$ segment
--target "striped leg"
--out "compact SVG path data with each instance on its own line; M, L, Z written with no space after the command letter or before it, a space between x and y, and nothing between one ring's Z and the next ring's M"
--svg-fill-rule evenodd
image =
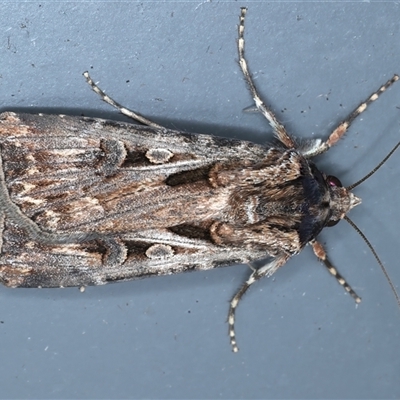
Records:
M331 133L326 141L319 139L314 139L303 145L297 145L294 139L288 134L283 125L279 122L274 114L265 104L258 93L250 74L244 54L245 41L244 38L244 22L247 9L242 7L238 32L238 41L239 63L257 108L268 121L273 129L276 136L286 147L298 149L305 157L309 158L325 152L339 140L347 131L353 121L374 101L395 82L399 80L399 76L395 75L376 91L370 95L367 99L354 109L346 119L340 123L338 127Z
M124 107L120 104L114 100L102 91L91 78L87 71L83 73L83 74L86 79L88 84L90 85L94 92L95 92L100 96L102 100L114 107L120 112L125 115L145 125L158 129L163 129L165 128L149 120L140 114L137 113Z
M240 20L238 30L238 42L239 64L249 88L254 101L257 108L268 121L270 125L273 129L276 136L287 148L296 148L296 143L289 135L282 124L277 119L274 114L265 104L258 93L250 74L244 54L245 43L244 36L244 27L245 17L247 10L246 8L241 8Z
M364 112L371 103L378 99L380 95L384 92L394 83L399 80L399 75L395 75L390 79L375 92L370 95L367 99L354 109L346 119L340 123L336 129L331 133L327 141L321 147L320 153L325 151L329 149L332 145L336 144L341 137L345 134L352 123L358 116Z
M266 275L268 277L272 275L277 269L285 264L289 257L290 256L285 255L277 257L271 262L264 266L256 270L251 274L249 278L231 300L230 307L228 315L229 333L230 341L232 348L233 352L238 352L239 349L237 345L234 325L235 323L235 312L240 300L247 291L251 285Z
M340 285L343 286L346 291L352 296L356 303L360 303L361 299L346 281L339 273L336 269L327 258L327 255L323 247L320 243L313 239L310 243L317 258L325 265L328 270L337 280Z

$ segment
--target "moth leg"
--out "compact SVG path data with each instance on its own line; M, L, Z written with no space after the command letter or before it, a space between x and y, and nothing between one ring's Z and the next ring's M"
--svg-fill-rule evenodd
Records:
M384 92L394 83L399 80L399 75L395 75L383 85L379 89L373 93L364 101L355 108L344 121L343 121L334 129L325 142L321 142L320 145L310 149L308 152L302 152L304 156L308 157L312 157L322 153L326 151L340 140L357 117L364 112L371 103L378 99L380 95Z
M327 255L323 247L320 243L313 239L310 243L317 258L325 265L328 270L337 280L340 285L343 286L346 291L352 296L356 303L361 303L361 298L357 294L340 274L337 270L331 263L327 257Z
M114 100L101 90L91 78L87 71L83 73L83 74L86 79L88 84L91 86L92 90L98 94L101 98L104 101L115 108L121 113L126 116L135 120L136 121L153 128L160 129L166 129L162 126L157 124L146 118L140 114L126 108Z
M244 25L247 9L243 7L241 10L240 20L238 28L238 42L239 64L245 79L248 85L256 107L268 121L273 130L276 137L288 148L298 148L293 138L288 134L283 125L279 122L274 114L265 104L261 98L255 86L248 68L244 53L245 44L244 35Z
M253 263L248 263L247 266L254 272L258 269L253 265L251 264Z
M265 276L269 277L280 267L285 264L289 257L288 255L281 255L272 260L271 262L253 272L248 279L234 296L231 301L228 316L229 333L230 341L232 348L233 352L238 352L239 349L237 345L234 325L235 323L235 312L240 300L247 291L251 285L260 279Z

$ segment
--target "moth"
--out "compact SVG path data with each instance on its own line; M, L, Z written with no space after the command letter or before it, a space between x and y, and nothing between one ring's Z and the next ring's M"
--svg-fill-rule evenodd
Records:
M108 96L84 73L88 83L102 99L142 125L93 118L59 115L1 113L0 119L0 280L5 286L30 288L99 285L108 283L196 270L205 270L238 263L248 263L252 268L251 275L231 300L228 318L230 340L233 351L238 351L234 329L235 311L241 298L253 283L265 276L270 276L307 245L311 245L316 255L357 303L360 299L329 261L323 247L315 240L322 229L345 219L354 225L345 215L362 201L350 191L360 182L345 188L336 177L324 175L310 159L326 151L344 135L353 121L374 101L400 77L395 75L357 107L326 139L299 141L289 134L260 97L255 87L244 56L244 25L246 8L242 8L238 30L239 64L256 106L268 121L279 143L275 146L260 145L245 141L189 133L167 129L120 105ZM259 259L269 259L262 267L256 268L250 264ZM400 143L373 172L396 150ZM389 281L399 303L393 284Z

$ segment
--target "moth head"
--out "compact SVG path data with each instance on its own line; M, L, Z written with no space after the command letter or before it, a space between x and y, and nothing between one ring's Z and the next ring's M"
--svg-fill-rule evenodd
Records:
M331 214L326 226L333 226L337 224L340 220L344 218L347 213L354 207L361 203L361 199L353 194L348 188L343 187L339 179L334 176L327 176L326 181L330 195L330 204Z
M333 176L328 176L324 179L327 185L330 193L330 198L331 216L325 226L332 226L338 223L342 219L346 219L354 228L354 223L350 221L346 214L354 207L361 203L361 199L355 196L351 191L354 188L361 184L376 172L389 158L397 149L400 145L399 141L382 161L377 166L361 179L347 187L343 187L339 179ZM361 234L366 242L369 243L359 230L355 229Z
M357 205L361 203L361 199L355 196L351 191L354 188L362 183L377 171L400 146L400 142L398 142L385 158L371 171L361 179L347 187L343 187L339 179L333 176L328 176L324 177L325 183L328 187L328 190L330 194L330 200L331 216L325 226L333 226L342 219L345 219L363 239L371 251L388 281L394 295L400 308L400 297L385 268L371 244L364 234L350 218L345 214L350 210Z

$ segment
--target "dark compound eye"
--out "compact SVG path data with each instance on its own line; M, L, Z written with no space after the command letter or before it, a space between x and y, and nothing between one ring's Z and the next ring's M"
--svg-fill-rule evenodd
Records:
M342 187L342 185L339 179L334 176L327 176L326 180L329 185L329 186Z

